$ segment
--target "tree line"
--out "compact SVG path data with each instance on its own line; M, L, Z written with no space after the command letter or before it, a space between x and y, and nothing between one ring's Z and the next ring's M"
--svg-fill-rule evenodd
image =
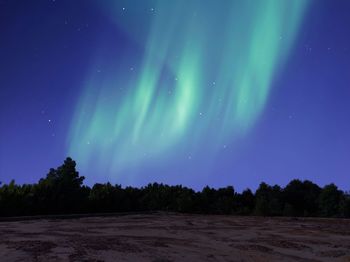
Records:
M336 185L332 184L327 185L322 188L310 181L293 180L283 188L277 185L271 186L262 182L254 194L249 188L240 193L236 192L232 186L216 189L207 186L197 192L192 189L180 185L172 186L157 183L149 184L142 188L128 187L124 188L120 185L113 185L109 183L101 184L96 184L91 187L82 184L85 178L76 171L76 163L71 158L67 158L62 165L55 169L51 168L45 179L40 179L38 183L32 184L17 185L14 181L0 186L0 216L12 216L58 214L150 211L170 211L188 213L219 214L248 215L275 216L309 216L332 217L350 217L350 194L338 189Z

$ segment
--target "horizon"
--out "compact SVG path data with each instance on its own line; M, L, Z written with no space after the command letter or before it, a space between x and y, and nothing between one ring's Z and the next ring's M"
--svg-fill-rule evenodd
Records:
M293 179L309 180L320 186L333 183L346 192L350 190L348 178L350 171L350 37L348 33L350 1L307 1L279 2L275 0L246 1L242 0L212 2L195 0L170 2L156 1L98 1L40 0L32 4L25 1L6 1L0 1L0 32L3 37L0 46L0 182L7 183L12 179L21 184L35 183L69 156L77 162L77 171L86 178L84 184L107 183L138 187L156 182L171 185L181 185L198 190L206 186L217 188L232 185L238 193L248 188L255 192L261 182L284 187Z
M248 187L238 190L235 186L231 184L216 186L206 185L194 187L182 184L172 184L166 183L159 181L151 181L146 184L134 185L128 185L117 183L112 183L109 181L96 181L93 183L88 184L84 181L87 178L77 170L79 177L84 177L84 179L82 182L84 186L91 188L95 185L105 185L109 183L113 186L120 186L124 189L128 187L137 188L141 189L155 184L167 186L180 186L184 188L192 189L196 192L200 192L206 187L217 190L229 187L233 188L235 193L241 194L244 190L249 190L254 194L261 184L265 183L269 186L273 187L278 185L282 190L293 181L299 181L303 183L306 182L310 182L316 185L321 188L323 188L328 185L334 185L345 194L349 194L350 190L345 188L345 189L339 187L335 183L331 182L327 184L321 185L312 181L307 179L303 180L298 178L292 179L285 184L281 185L282 184L271 184L264 182L266 181L261 181L256 185L252 187ZM40 179L45 179L51 169L56 169L61 166L56 166L58 167L53 167L44 175L37 180L31 183L20 183L21 186L27 185L31 185L39 183ZM0 186L5 185L9 185L13 181L17 186L18 184L14 178L9 181L0 181ZM68 157L65 159L71 159L75 162L73 158ZM61 164L65 163L63 161Z

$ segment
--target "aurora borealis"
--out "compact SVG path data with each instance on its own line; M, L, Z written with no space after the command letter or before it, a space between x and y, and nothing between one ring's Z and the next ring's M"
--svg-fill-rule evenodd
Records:
M164 158L171 157L171 161L184 161L188 156L197 155L204 145L209 157L237 137L245 134L253 125L267 101L273 79L286 58L296 36L307 5L307 1L282 2L274 0L268 1L223 1L218 7L216 2L208 1L205 5L200 1L182 1L159 1L152 5L151 15L138 18L140 22L149 26L142 35L132 29L128 32L142 48L140 62L135 68L133 77L125 78L117 69L106 72L96 71L89 74L71 127L70 146L70 155L74 155L81 163L91 163L110 170L114 175L131 165L142 165L142 161L153 161L146 157L150 154L156 162ZM115 23L128 30L129 20L118 13L130 9L117 5L112 5L112 10L116 8ZM97 54L97 62L105 59L102 54ZM121 92L120 87L127 90Z
M214 186L233 184L239 189L256 186L261 181L281 184L294 178L309 179L322 183L337 182L341 187L350 169L348 158L350 154L349 87L350 37L348 33L350 3L342 0L337 2L304 0L285 1L273 0L193 0L97 1L39 0L32 5L23 1L0 1L0 17L7 22L1 23L0 30L4 40L0 42L1 124L0 135L0 182L13 178L21 182L30 182L42 176L51 166L56 166L68 155L77 161L79 170L89 183L109 181L126 185L143 185L150 182L179 183L197 188L207 184Z

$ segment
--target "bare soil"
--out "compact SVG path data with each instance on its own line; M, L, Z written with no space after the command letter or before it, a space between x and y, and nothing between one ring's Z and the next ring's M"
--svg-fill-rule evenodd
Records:
M154 214L137 214L121 216L70 218L72 219L54 219L50 218L33 220L6 222L0 222L0 261L134 261L151 261L155 262L178 261L350 261L350 220L334 219L294 218L277 218L174 214L162 213Z

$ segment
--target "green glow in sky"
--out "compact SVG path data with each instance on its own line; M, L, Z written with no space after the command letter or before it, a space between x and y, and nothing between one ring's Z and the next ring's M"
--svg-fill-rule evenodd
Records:
M213 154L227 144L234 144L235 139L243 136L251 129L266 105L274 79L288 57L289 52L296 37L307 5L307 0L297 0L285 1L280 0L204 1L177 0L152 2L134 7L130 4L126 8L121 4L107 4L106 14L118 29L124 31L129 40L139 47L138 52L127 54L130 59L116 59L115 64L111 63L110 70L98 72L98 66L106 59L111 59L102 52L98 52L87 75L72 122L68 143L68 152L81 163L93 163L114 176L122 175L121 171L135 165L140 166L149 161L162 162L176 161L180 163L192 155L209 153Z

